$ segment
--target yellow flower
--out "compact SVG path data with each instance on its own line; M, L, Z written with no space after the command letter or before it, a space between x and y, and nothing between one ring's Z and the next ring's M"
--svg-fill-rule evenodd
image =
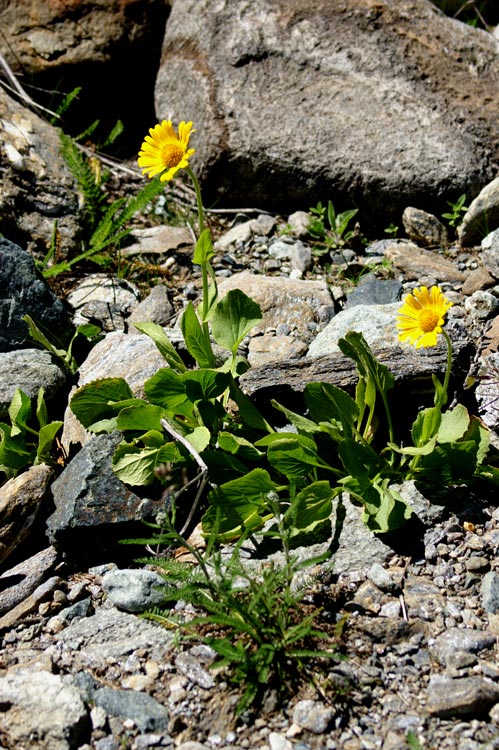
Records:
M192 122L180 122L178 128L178 136L173 127L171 121L164 120L149 130L149 135L146 136L139 153L138 164L144 174L146 174L151 178L162 172L160 181L170 181L178 170L187 167L189 158L195 153L195 148L188 149L189 141L192 130Z
M414 290L412 294L407 295L397 315L397 328L399 332L398 336L401 341L407 341L418 348L435 346L444 324L444 315L452 304L444 295L440 287L434 286L429 291L427 287L423 286Z

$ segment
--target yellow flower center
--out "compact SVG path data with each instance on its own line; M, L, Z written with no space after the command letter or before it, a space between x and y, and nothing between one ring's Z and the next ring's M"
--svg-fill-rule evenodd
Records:
M170 168L177 166L184 156L184 150L179 142L172 142L163 145L161 148L161 160L165 167Z
M428 309L421 310L419 317L419 325L420 329L426 333L434 331L438 325L440 317L439 314L432 310Z

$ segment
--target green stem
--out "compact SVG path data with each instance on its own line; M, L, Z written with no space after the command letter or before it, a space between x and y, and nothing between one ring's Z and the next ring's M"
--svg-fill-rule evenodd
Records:
M202 273L202 294L201 317L201 324L207 352L212 352L210 336L208 324L206 320L208 312L208 292L209 280L208 261L205 261L200 264ZM204 230L204 211L200 186L196 176L190 167L186 166L186 171L190 178L193 184L196 196L198 215L198 228L200 236ZM211 366L214 366L215 360L212 354L211 358L212 360Z
M194 173L191 168L187 165L186 171L190 178L193 184L195 190L197 203L198 215L199 234L200 236L204 229L204 211L202 202L202 198L199 183Z
M445 330L441 330L447 345L447 362L446 369L443 386L443 392L440 405L438 406L443 407L447 403L448 397L448 390L449 384L452 365L452 344L449 336Z

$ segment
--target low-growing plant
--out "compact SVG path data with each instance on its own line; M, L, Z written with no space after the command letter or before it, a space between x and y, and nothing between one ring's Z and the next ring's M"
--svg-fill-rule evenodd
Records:
M72 375L77 372L79 365L73 354L73 347L76 341L79 337L83 337L92 343L96 343L98 338L101 334L101 328L92 324L83 324L77 327L73 336L68 345L67 349L62 348L53 344L31 317L27 314L22 317L28 328L31 338L53 355L67 372Z
M451 227L457 227L461 222L468 208L465 204L466 200L466 194L462 194L455 202L447 201L447 205L450 207L450 211L442 214L442 218L446 220Z
M58 451L54 446L56 436L63 424L61 421L49 421L44 395L44 389L40 388L34 409L30 397L20 389L16 389L8 410L10 424L0 422L0 472L3 476L4 481L13 477L30 466L43 463L52 465L57 463Z
M260 705L269 692L273 691L281 697L289 693L298 685L308 681L320 689L317 666L327 664L328 660L341 658L335 638L336 630L321 621L321 610L314 607L310 613L304 613L303 594L295 580L296 574L325 560L325 556L300 562L291 554L290 543L291 530L285 521L278 497L269 499L274 526L262 535L278 541L282 554L281 562L249 565L241 560L241 548L247 537L243 536L230 552L222 553L216 543L217 531L209 535L204 551L191 543L176 531L174 513L163 513L160 525L148 524L159 533L147 539L128 540L128 543L168 544L180 549L191 557L189 563L164 554L154 560L165 578L164 605L182 601L195 607L198 613L191 620L163 606L144 615L169 628L176 627L185 640L199 640L213 649L219 657L213 665L217 670L224 669L224 678L238 691L242 690L237 707L238 712Z
M192 123L180 123L178 136L168 121L151 129L138 162L151 177L162 172L160 179L171 179L178 169L185 168L196 189L200 233L192 260L201 267L202 293L198 307L189 302L180 321L185 345L196 366L189 369L161 327L150 323L135 324L138 329L152 337L168 365L144 383L144 399L135 398L124 378L109 378L85 385L72 397L71 408L84 427L93 432L120 430L125 438L114 453L113 468L119 479L132 485L147 485L159 479L166 485L191 489L192 506L185 515L192 520L199 503L204 511L202 522L205 534L216 532L218 542L227 542L262 528L274 515L269 498L278 497L291 545L328 538L334 499L344 491L361 507L366 525L378 534L392 530L409 518L412 510L393 486L407 478L449 486L485 479L498 483L499 470L485 464L490 435L484 424L459 404L446 411L452 359L451 341L443 328L450 303L438 287L415 289L402 306L397 323L401 340L422 348L435 346L441 334L447 344L447 366L443 383L434 377L434 406L416 412L411 430L397 439L390 411L389 394L395 382L387 367L378 362L361 334L351 331L338 343L342 353L354 361L359 379L353 395L329 383L308 383L304 390L306 414L297 414L274 402L275 418L263 416L239 386L238 378L248 365L237 349L261 316L259 306L239 290L233 290L220 300L211 261L214 253L209 230L205 226L199 185L188 163L193 150L188 148ZM227 353L220 363L215 356L212 340ZM277 430L276 423L285 415L287 427Z
M348 230L348 226L358 212L358 209L351 209L337 214L331 199L326 206L319 202L316 207L310 208L310 219L308 227L308 231L312 237L320 242L323 246L314 248L315 255L321 255L326 253L333 249L343 248L350 241L354 234L354 230Z

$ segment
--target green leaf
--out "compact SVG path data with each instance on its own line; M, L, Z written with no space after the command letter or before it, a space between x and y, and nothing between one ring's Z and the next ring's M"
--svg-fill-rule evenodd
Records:
M0 422L0 465L4 466L13 471L14 473L33 462L35 451L26 445L22 433L11 437L11 426Z
M431 407L423 410L419 412L412 426L411 433L414 446L419 448L423 446L432 438L436 436L442 419L441 410L437 407Z
M218 435L218 444L221 450L222 450L237 456L244 460L257 460L265 454L261 451L260 451L249 441L244 438L228 432L220 432Z
M433 452L427 456L423 457L419 465L422 480L449 485L464 481L469 481L475 473L477 465L478 444L472 441L437 444Z
M449 443L457 441L463 437L469 425L470 419L467 409L462 404L458 404L450 411L445 412L442 416L441 423L438 432L438 443Z
M168 337L164 329L160 325L147 321L146 322L134 323L134 327L139 331L150 337L169 366L175 371L179 373L185 372L186 367L183 361Z
M185 436L187 440L194 449L199 453L203 451L209 446L211 438L211 434L209 430L204 426L198 426L190 433Z
M318 481L311 484L299 492L284 515L284 523L291 531L291 538L304 533L309 534L325 524L330 527L330 518L332 511L332 501L334 494L328 481Z
M363 519L369 529L376 533L385 533L395 530L405 523L412 515L412 510L403 499L399 492L393 489L389 484L390 480L387 478L381 482L373 483L362 492L362 502L364 506Z
M36 415L39 426L42 427L48 423L48 415L46 406L44 398L44 389L45 388L41 387L38 392L36 408Z
M124 379L120 378L106 378L89 383L81 387L73 396L70 403L71 409L77 418L86 429L94 423L103 419L115 417L120 409L115 407L115 403L126 399L133 398L133 393Z
M361 483L367 484L387 466L385 461L368 445L359 443L352 439L344 439L338 446L338 453L347 473L352 476Z
M193 258L193 264L202 265L210 261L214 254L213 244L212 243L210 229L204 229L196 243Z
M185 388L185 392L190 401L194 402L202 400L207 400L214 399L222 395L229 386L231 378L229 374L212 369L205 368L186 372L182 377Z
M32 339L43 346L48 351L59 359L64 363L67 364L67 352L63 349L58 348L54 346L40 329L32 318L28 315L23 315L22 320L28 325L29 333Z
M274 400L270 401L275 408L286 416L288 422L294 426L299 433L313 434L321 431L321 429L317 423L301 415L291 411Z
M162 428L160 422L161 418L165 415L162 407L144 402L137 404L137 405L122 409L119 414L117 420L117 428L122 431L131 430L138 430L143 431L154 430L161 432Z
M138 486L150 484L156 477L155 469L160 465L174 460L177 455L177 449L175 443L166 443L160 448L142 448L135 446L126 444L122 444L118 446L114 454L112 462L114 471L117 477L122 481L133 486Z
M53 442L57 433L63 425L63 421L55 421L45 425L40 429L36 454L36 459L35 463L50 463L52 458L51 454Z
M233 401L237 404L239 411L239 415L245 425L254 429L267 432L273 432L272 428L249 398L241 390L235 381L231 378L230 391L230 395Z
M389 448L397 453L404 455L417 456L421 456L430 454L434 449L437 442L437 436L434 436L425 443L418 447L412 446L402 447L390 442L386 443Z
M276 492L276 486L272 481L267 471L260 469L255 469L244 476L230 481L212 490L208 496L210 507L201 520L205 535L216 530L217 540L223 542L238 538L244 530L253 531L262 527L265 522L273 516L266 499L266 494Z
M349 331L346 336L338 341L338 345L344 354L355 361L360 376L372 380L377 390L381 393L385 393L394 386L394 379L387 367L379 363L374 356L369 346L361 333Z
M331 467L320 459L317 453L317 446L313 440L303 435L296 434L291 437L281 437L281 439L275 440L268 446L268 462L289 479L304 477L309 473L312 468L323 468L330 469Z
M476 459L477 465L482 464L488 452L490 444L490 430L478 417L471 415L470 420L470 424L468 429L463 437L463 441L473 441L477 447L477 454Z
M191 416L193 412L193 405L186 395L185 390L185 385L181 375L177 373L171 368L161 368L149 379L144 383L144 392L151 403L162 407L172 414L181 414L187 416Z
M319 423L329 420L336 425L339 423L342 427L343 437L351 437L353 426L358 415L358 407L354 400L343 390L329 383L315 382L307 384L305 388L304 396L312 419Z
M204 332L193 305L192 302L189 302L181 318L181 328L187 350L196 361L201 368L210 368L214 366L213 354L210 346L206 339Z
M258 304L237 288L228 292L226 296L218 302L212 314L211 321L213 337L218 344L234 354L243 339L262 318L261 308Z
M8 412L12 425L11 433L12 437L25 431L29 420L31 416L31 400L28 395L19 389L16 389L14 393L10 404L8 408Z

